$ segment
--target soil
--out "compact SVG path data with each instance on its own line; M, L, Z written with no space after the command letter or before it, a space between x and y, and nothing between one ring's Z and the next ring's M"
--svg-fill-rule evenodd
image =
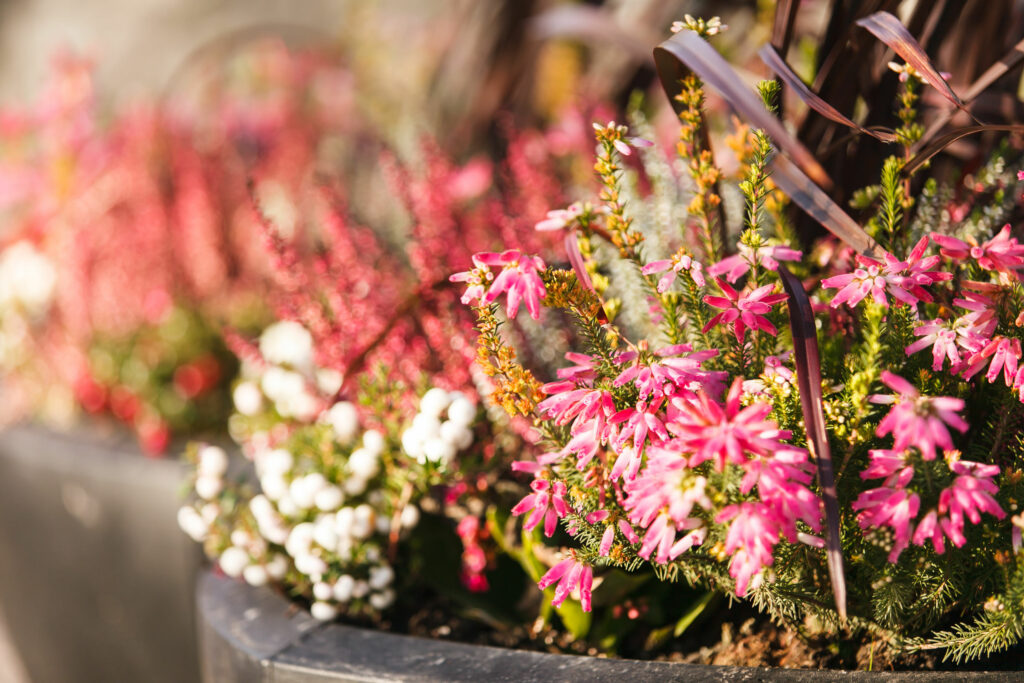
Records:
M958 665L941 661L941 653L927 652L892 657L876 643L843 641L839 643L822 638L807 638L790 628L780 627L748 607L742 606L718 611L716 615L690 630L695 633L674 640L653 655L644 652L640 643L633 647L626 643L626 657L714 665L816 669L836 669L873 671L1018 670L1024 658L1024 643L991 658ZM389 631L437 639L552 653L607 656L597 648L549 627L533 631L523 626L505 627L484 624L472 615L454 615L445 601L433 599L410 613L396 613L388 620L374 625Z

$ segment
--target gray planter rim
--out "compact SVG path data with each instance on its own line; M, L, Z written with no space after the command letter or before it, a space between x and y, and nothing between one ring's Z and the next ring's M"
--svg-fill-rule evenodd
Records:
M1022 673L1009 671L985 672L960 671L942 672L861 672L722 666L615 659L533 652L408 636L338 624L317 622L305 611L270 589L252 587L208 569L199 576L197 590L201 667L205 681L285 681L292 683L359 681L790 681L811 683L841 681L906 681L947 680L1022 681Z

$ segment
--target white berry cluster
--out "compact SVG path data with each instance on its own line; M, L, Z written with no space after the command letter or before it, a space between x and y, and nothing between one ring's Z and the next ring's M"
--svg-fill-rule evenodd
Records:
M333 370L315 367L312 335L301 325L293 321L279 321L265 329L259 340L259 349L266 366L261 372L248 365L243 368L243 379L235 386L233 397L236 410L241 416L254 417L265 411L269 403L282 418L310 422L323 410L323 396L333 396L341 386L341 375Z
M238 503L230 514L207 521L200 507L184 506L178 516L182 528L198 542L209 538L216 522L220 524L219 537L206 544L225 573L259 586L271 581L310 586L313 617L323 620L334 619L342 608L384 610L394 602L394 571L383 556L395 522L401 534L419 523L419 510L408 503L396 514L393 497L386 495L382 459L388 446L384 434L373 429L361 432L355 405L340 401L321 413L317 424L301 427L301 434L279 446L253 449L255 470L262 492ZM228 459L219 448L206 446L197 451L196 495L208 506L225 489L223 479ZM311 441L296 441L300 436Z
M473 402L458 392L451 392L435 387L427 391L421 399L419 409L410 426L401 436L402 447L405 453L422 464L431 463L444 466L451 462L457 453L468 448L473 442L472 426L477 416L477 409Z

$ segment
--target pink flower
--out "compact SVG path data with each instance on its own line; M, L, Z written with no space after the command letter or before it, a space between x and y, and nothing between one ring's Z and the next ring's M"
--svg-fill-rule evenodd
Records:
M919 496L900 488L881 487L862 492L850 507L859 511L858 522L862 529L889 527L894 531L894 543L888 559L894 563L911 541L912 522L916 518L920 504Z
M579 590L581 604L584 611L589 612L592 606L592 594L593 572L592 567L579 561L573 556L558 563L543 576L538 583L538 587L543 590L558 582L552 602L555 607L560 607L566 599L575 590Z
M902 488L906 487L914 477L914 470L908 461L908 452L902 451L879 449L869 450L869 467L859 474L862 479L883 478L887 487Z
M785 246L762 246L755 250L741 242L738 246L738 253L728 257L711 266L708 270L709 274L715 276L726 274L726 280L731 283L735 283L739 278L753 267L762 266L769 270L776 271L779 265L778 261L799 261L802 257L802 252Z
M771 306L787 299L785 294L771 294L775 285L765 285L743 295L719 278L715 278L717 285L727 297L709 296L704 297L704 301L710 305L724 310L712 318L702 329L705 333L719 323L726 324L732 323L737 341L742 342L746 328L759 329L773 335L777 334L777 329L763 316L771 310Z
M526 256L517 250L508 250L501 253L484 252L474 255L473 260L479 266L502 267L501 272L495 277L482 301L484 303L491 303L504 293L508 296L506 311L509 318L514 318L518 312L520 302L524 300L531 318L539 319L540 300L546 296L546 290L539 274L546 266L539 256ZM474 284L471 274L460 273L449 278L454 281L469 281Z
M732 520L728 529L724 549L725 553L733 555L729 567L730 574L736 582L736 595L742 597L747 593L748 588L756 588L760 583L760 572L766 566L771 566L774 560L773 551L779 539L780 529L776 516L768 506L762 503L746 502L725 507L716 518L716 522L722 523Z
M949 397L924 397L906 380L888 371L882 371L881 381L899 395L872 395L869 400L878 404L895 404L879 424L876 432L877 436L893 435L894 441L893 449L899 451L916 446L926 460L934 460L936 447L948 450L954 448L947 425L961 432L966 431L968 424L955 412L963 409L965 403L960 399Z
M875 302L888 307L887 292L896 299L912 306L920 301L931 302L933 297L922 287L938 282L952 279L952 273L931 270L940 262L938 256L923 257L928 244L927 236L920 240L905 261L901 261L891 254L884 254L884 262L859 254L855 258L860 267L852 273L827 278L821 282L824 288L841 288L830 304L834 309L843 303L854 306L870 294Z
M965 515L972 523L977 524L981 521L980 512L986 512L1001 520L1005 517L1005 513L998 504L994 497L998 490L998 486L993 480L999 473L999 467L970 461L957 460L950 463L950 470L957 475L950 486L941 492L939 502L939 514L948 512L952 525L962 527ZM958 547L963 544L953 540Z
M976 353L969 359L967 368L963 370L963 378L969 379L991 362L985 378L990 382L996 382L1001 370L1006 386L1014 386L1019 360L1022 354L1021 345L1019 339L999 336L993 339L982 349Z
M705 523L698 517L692 515L695 505L708 511L712 503L705 493L706 481L704 477L692 474L687 468L686 461L673 451L657 449L652 452L647 466L639 476L625 484L627 496L624 502L630 521L646 530L639 555L647 560L655 553L654 561L663 564L672 560L704 538L700 535L676 540L677 531L685 530L701 530Z
M969 258L975 260L981 267L991 271L1010 272L1024 267L1024 246L1010 236L1011 226L1007 223L997 235L980 245L969 243L954 237L932 232L931 237L941 248L940 253L948 258L962 260Z
M807 486L813 479L813 467L808 461L808 454L802 449L791 447L774 451L770 457L753 459L746 465L746 473L740 485L740 492L748 494L756 484L759 497L772 511L781 530L791 542L795 542L798 534L796 522L801 520L815 531L821 530L821 501Z
M720 472L727 463L745 465L748 459L746 453L764 456L769 455L781 446L781 440L790 437L789 432L778 429L775 423L765 419L772 409L771 404L758 402L741 409L742 377L734 380L723 407L702 392L693 400L680 399L673 401L668 426L670 431L678 437L671 442L674 448L693 454L689 460L689 467L695 467L702 462L712 459Z
M556 528L557 520L566 516L569 510L564 498L566 494L566 486L564 482L558 481L554 482L544 479L536 479L530 484L533 492L524 497L512 510L512 514L518 516L528 511L532 511L523 526L524 530L529 531L536 527L543 519L544 522L544 532L547 537L552 536Z
M583 214L583 206L579 202L575 202L566 209L561 209L548 211L546 219L541 221L536 224L535 229L539 231L551 231L564 229L572 224L579 216Z
M658 293L664 293L670 288L677 275L682 272L687 272L697 286L703 287L706 283L701 264L689 255L681 252L673 255L671 259L654 261L644 266L641 270L642 274L647 275L664 272L665 274L659 281L657 287Z
M634 449L638 455L643 452L649 437L653 433L660 443L670 437L659 414L663 399L658 399L649 403L642 400L638 401L635 408L627 408L620 411L611 417L609 421L614 424L624 423L615 440L616 447L620 448L632 437ZM617 467L613 469L613 478L617 478L622 472L616 473Z

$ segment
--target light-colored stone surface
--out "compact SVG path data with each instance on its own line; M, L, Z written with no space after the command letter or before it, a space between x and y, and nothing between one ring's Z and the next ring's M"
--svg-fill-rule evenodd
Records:
M225 35L258 28L315 31L329 37L341 30L343 11L347 0L0 0L0 101L11 102L36 93L47 72L50 57L57 49L68 48L94 57L99 67L98 80L101 90L120 94L151 93L155 84L165 84L190 53Z
M29 683L29 678L10 638L7 625L0 616L0 681L7 683Z

